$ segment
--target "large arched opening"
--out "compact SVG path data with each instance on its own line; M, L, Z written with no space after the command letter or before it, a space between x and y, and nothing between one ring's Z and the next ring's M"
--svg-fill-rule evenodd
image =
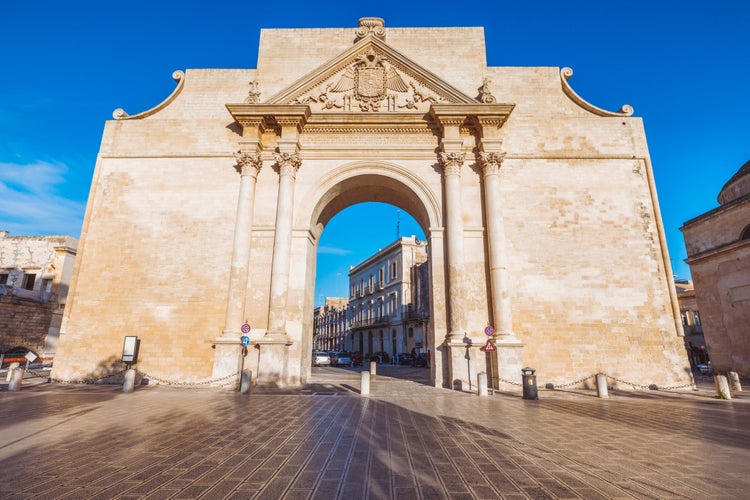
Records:
M429 273L428 277L429 313L430 322L425 327L426 345L435 346L436 332L445 331L445 317L436 317L435 311L444 311L443 307L434 307L444 301L444 289L442 227L438 197L426 184L407 169L395 164L383 162L356 162L341 166L320 180L315 191L319 193L310 217L310 237L308 264L306 270L305 317L303 321L303 330L308 333L302 336L302 379L309 379L311 375L310 357L313 347L312 337L309 333L313 331L313 306L315 302L316 260L320 238L327 224L338 214L348 208L361 203L376 202L385 203L397 207L412 216L428 241L421 243L429 245ZM394 327L373 320L371 329L350 329L348 333L352 338L351 347L364 353L387 352L392 353L406 345ZM430 370L430 384L442 385L442 363L432 363ZM400 320L404 311L398 310L399 326L407 336L409 331ZM380 317L381 310L374 311L368 318ZM387 315L396 314L385 304ZM359 292L353 291L355 299Z

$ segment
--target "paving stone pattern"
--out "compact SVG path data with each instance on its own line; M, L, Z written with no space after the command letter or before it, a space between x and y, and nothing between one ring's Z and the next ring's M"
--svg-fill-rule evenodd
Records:
M16 393L0 392L0 498L403 498L741 498L750 496L750 396L723 402L714 398L709 388L689 394L616 393L608 400L597 399L590 391L540 391L540 401L524 401L519 395L501 394L485 397L426 386L416 371L380 368L369 398L357 395L359 373L350 371L337 380L331 368L319 371L315 384L298 389L282 390L256 389L250 395L210 388L139 387L134 394L123 394L118 386L34 385ZM417 373L416 382L396 377Z

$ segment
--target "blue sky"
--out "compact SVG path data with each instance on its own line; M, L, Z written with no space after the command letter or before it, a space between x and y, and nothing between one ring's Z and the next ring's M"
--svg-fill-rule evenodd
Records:
M750 46L746 37L750 3L733 0L704 2L667 0L482 2L474 4L440 1L417 3L383 1L372 4L336 1L308 3L237 1L50 1L4 0L0 11L0 227L14 235L79 234L104 122L118 106L132 114L154 107L175 88L170 74L177 69L221 67L255 67L260 28L355 27L359 17L382 16L388 26L484 26L489 66L570 66L575 71L570 83L579 95L598 107L615 110L627 102L644 121L674 271L681 277L689 277L683 240L678 228L686 221L714 207L719 189L750 156ZM347 291L338 274L395 239L396 208L383 207L384 229L352 237L346 217L356 217L356 207L335 217L324 232L318 274L321 285L315 296ZM402 211L402 235L420 231Z

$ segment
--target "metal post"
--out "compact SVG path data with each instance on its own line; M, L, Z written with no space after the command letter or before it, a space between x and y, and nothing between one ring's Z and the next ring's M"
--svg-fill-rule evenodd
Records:
M241 378L240 389L241 394L247 394L250 390L252 379L252 371L249 369L243 369L241 374Z
M490 380L491 386L489 390L491 395L494 395L494 368L493 366L494 362L495 354L491 353L490 356Z

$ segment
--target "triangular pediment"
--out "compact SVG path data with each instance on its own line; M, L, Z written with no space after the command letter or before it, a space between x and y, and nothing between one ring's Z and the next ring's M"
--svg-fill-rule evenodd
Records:
M426 113L432 104L474 104L478 102L446 82L433 73L417 64L382 41L372 36L367 36L335 58L306 75L268 100L266 104L289 105L307 104L312 112L413 112Z

